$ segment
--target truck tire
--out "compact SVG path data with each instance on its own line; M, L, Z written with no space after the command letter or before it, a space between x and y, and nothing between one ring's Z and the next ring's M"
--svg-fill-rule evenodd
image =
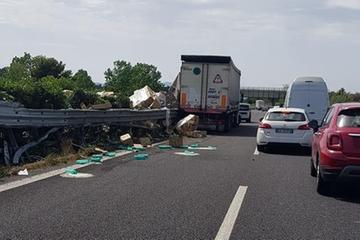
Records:
M233 117L232 116L233 120L233 125L232 123L233 127L237 128L238 126L239 128L238 114L238 112L237 112L232 115Z
M230 130L231 122L231 117L230 119L229 115L226 115L224 122L224 132L228 132Z

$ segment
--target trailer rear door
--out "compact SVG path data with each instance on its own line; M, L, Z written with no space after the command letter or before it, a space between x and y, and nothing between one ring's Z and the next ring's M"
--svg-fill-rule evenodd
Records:
M208 111L222 111L220 112L226 111L229 101L228 97L229 91L228 87L230 74L230 66L225 64L208 64L208 69L207 78L206 85L207 83L206 89L206 102L205 104Z
M204 75L203 68L203 64L199 63L183 63L181 69L181 84L180 103L180 107L183 109L199 110L201 106L202 90L202 83Z

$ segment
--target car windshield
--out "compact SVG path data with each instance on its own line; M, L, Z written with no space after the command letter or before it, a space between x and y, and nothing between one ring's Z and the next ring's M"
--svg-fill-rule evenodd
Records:
M249 105L240 105L240 110L249 110L250 109Z
M337 126L341 128L348 127L360 127L360 108L355 108L357 109L350 109L344 110L340 112L337 121Z
M265 119L271 121L306 121L306 118L304 114L299 112L286 112L281 111L277 112L269 112Z

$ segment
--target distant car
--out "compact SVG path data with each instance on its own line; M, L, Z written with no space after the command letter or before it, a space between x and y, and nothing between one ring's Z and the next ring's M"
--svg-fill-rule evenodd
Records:
M317 178L317 191L322 194L327 191L334 180L339 180L360 179L360 103L344 103L333 105L328 111L319 127L318 131L314 135L314 139L312 144L311 175Z
M311 147L312 138L313 134L313 129L309 125L309 121L308 117L303 109L295 108L272 108L266 113L264 117L259 124L257 132L257 147L259 151L264 151L266 146L283 145L290 145L306 147Z
M239 106L239 119L244 120L248 123L252 122L251 121L251 113L250 104L244 103L240 103Z

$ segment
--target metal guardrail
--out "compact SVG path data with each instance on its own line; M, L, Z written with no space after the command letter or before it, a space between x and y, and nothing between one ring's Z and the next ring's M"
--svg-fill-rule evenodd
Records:
M147 110L116 109L104 110L89 110L69 109L61 110L39 109L28 109L12 103L0 102L0 127L16 128L23 127L55 127L78 126L85 126L107 124L118 124L136 121L157 120L165 120L167 111L170 111L170 118L175 118L177 115L177 111L165 109Z
M95 126L107 124L114 125L129 125L129 123L150 120L166 120L166 127L168 128L170 124L170 119L177 119L177 110L164 109L148 110L115 109L105 110L90 110L68 109L55 110L45 109L27 109L16 103L9 103L0 101L0 128L5 128L8 135L6 139L3 139L4 161L6 165L15 164L19 164L22 155L30 148L35 146L46 139L51 134L64 127L76 127ZM14 134L13 129L18 128L39 128L42 127L50 128L45 135L34 141L26 144L20 147L16 141Z

